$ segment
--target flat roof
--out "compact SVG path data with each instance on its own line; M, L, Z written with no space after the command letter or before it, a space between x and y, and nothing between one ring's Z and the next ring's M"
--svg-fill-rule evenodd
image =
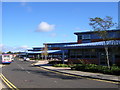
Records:
M88 34L96 32L93 30L89 31L81 32L75 32L74 34L78 35L79 34ZM109 32L120 31L120 29L114 29L112 30L106 30Z
M43 43L45 46L45 44L50 45L58 44L56 45L61 44L76 44L78 42L67 42L63 43L57 42L59 43Z
M96 42L86 43L78 44L68 45L64 46L64 48L68 48L77 47L94 47L98 48L95 46L105 46L103 45L113 46L120 45L120 40L111 40L107 41L106 42L104 41Z
M35 54L39 54L45 52L43 51L33 51L35 52L31 51L26 52L28 53ZM60 50L48 50L47 53L56 53L62 51Z

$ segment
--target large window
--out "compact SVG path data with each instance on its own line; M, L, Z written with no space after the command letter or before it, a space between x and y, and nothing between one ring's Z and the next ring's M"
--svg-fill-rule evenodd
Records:
M79 50L70 50L70 58L81 58L79 59L84 58L97 58L97 54L95 49L81 49Z
M91 39L91 36L88 34L84 34L86 35L82 35L82 39Z
M82 39L82 35L78 35L78 40L81 40Z
M89 34L85 34L83 35L78 35L78 40L85 39L91 39L91 35Z

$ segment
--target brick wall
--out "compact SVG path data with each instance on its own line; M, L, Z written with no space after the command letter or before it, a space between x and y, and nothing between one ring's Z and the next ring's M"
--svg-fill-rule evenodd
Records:
M68 62L70 64L74 64L72 63L78 64L82 61L87 64L99 64L99 61L96 59L70 59L69 57Z

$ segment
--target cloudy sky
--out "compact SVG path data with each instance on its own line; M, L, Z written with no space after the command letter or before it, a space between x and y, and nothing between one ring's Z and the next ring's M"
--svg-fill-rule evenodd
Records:
M99 17L104 18L105 16L109 16L113 17L113 21L116 22L118 22L118 3L116 2L3 2L2 5L2 41L0 45L3 49L3 51L19 51L23 50L23 51L27 48L31 48L36 46L39 47L43 46L43 43L65 42L74 42L78 40L74 34L74 32L78 32L92 30L92 29L89 25L89 18L93 17Z

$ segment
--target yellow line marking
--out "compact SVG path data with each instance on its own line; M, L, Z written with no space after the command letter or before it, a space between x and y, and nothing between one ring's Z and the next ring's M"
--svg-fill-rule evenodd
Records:
M86 79L92 80L101 81L102 82L106 82L110 83L119 84L119 82L110 81L97 79L92 79L88 78Z
M55 71L52 71L44 68L38 67L36 67L42 69L43 70L55 73L64 75L69 76L71 76L79 78L84 78L84 77L73 75L68 74L66 73L67 74Z
M43 70L55 73L64 75L69 76L71 76L79 78L85 78L86 79L98 81L105 82L118 84L119 82L110 81L104 80L96 79L85 77L77 76L75 75L65 74L61 72L53 71L46 69L42 67L36 67L42 69Z
M1 78L7 86L13 90L14 90L3 78L0 74L0 76Z
M9 81L8 81L4 75L2 73L1 75L2 79L3 79L16 90L20 90L18 88Z
M6 77L2 75L4 74L1 74L2 76L9 84L15 88L16 88L12 83L5 78Z

